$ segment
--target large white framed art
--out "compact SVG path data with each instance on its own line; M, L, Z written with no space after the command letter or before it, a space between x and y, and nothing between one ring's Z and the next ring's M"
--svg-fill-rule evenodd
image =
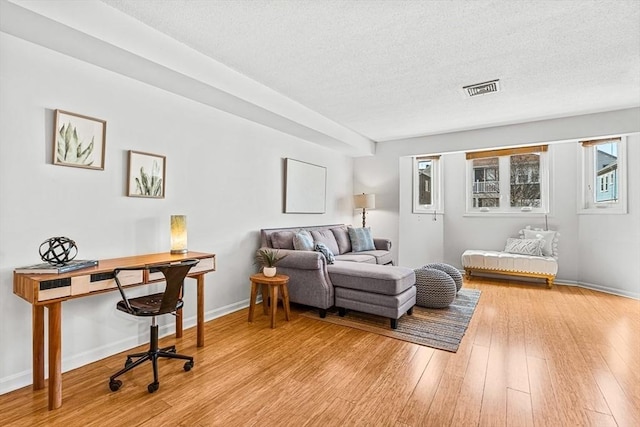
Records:
M285 194L284 213L325 213L326 209L326 168L324 167L289 158L285 158Z

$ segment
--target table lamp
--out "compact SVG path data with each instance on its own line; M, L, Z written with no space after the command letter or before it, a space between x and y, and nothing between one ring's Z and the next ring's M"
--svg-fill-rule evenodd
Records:
M361 193L363 194L354 195L354 204L356 209L362 209L362 225L364 229L366 222L366 209L375 209L375 194L369 194Z
M187 253L187 230L186 215L171 215L171 254L183 254Z

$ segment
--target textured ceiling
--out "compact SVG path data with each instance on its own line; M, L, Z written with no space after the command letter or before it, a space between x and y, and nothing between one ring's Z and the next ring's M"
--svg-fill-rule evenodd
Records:
M576 1L513 1L293 0L210 1L102 0L103 2L331 119L373 140L378 141L640 106L640 0ZM465 98L462 86L497 78L501 81L502 92L471 98Z

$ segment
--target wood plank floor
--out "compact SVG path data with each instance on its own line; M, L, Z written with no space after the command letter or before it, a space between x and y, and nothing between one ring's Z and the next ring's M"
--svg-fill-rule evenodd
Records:
M160 367L160 390L149 395L146 385L153 380L148 363L122 376L123 386L118 392L110 392L107 378L125 363L122 353L63 374L63 407L56 411L48 411L46 390L34 392L28 387L0 396L0 425L13 426L316 426L640 426L640 301L568 286L557 286L549 290L543 286L473 279L464 286L482 290L480 301L458 352L449 353L299 316L301 308L293 307L291 321L285 323L282 310L278 309L278 328L270 329L267 317L257 310L255 323L248 324L246 309L206 323L206 348L195 348L195 329L189 329L177 343L178 352L195 355L196 364L192 371L184 372L180 361L162 361ZM163 338L160 345L171 345L174 337Z

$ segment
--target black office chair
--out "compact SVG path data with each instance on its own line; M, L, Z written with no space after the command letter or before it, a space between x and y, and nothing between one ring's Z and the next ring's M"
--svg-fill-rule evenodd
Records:
M110 377L109 386L112 391L118 391L123 382L116 378L148 360L152 362L154 381L148 385L148 392L152 393L159 389L157 359L161 357L186 360L183 369L189 372L194 365L193 357L177 354L175 346L171 346L164 348L158 348L158 327L155 316L169 313L173 314L182 307L181 292L184 280L190 269L197 264L199 260L185 260L178 263L120 268L114 270L115 280L123 300L117 303L117 309L134 316L152 317L152 323L150 327L150 342L149 351L128 355L123 369ZM164 292L128 299L117 275L123 271L130 271L132 270L145 270L149 273L162 272L166 282Z

